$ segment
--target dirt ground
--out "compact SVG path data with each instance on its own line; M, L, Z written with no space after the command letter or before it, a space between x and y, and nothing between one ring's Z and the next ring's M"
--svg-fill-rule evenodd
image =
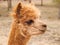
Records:
M46 30L45 34L37 36L35 36L31 37L31 38L28 44L26 45L60 45L60 20L58 18L58 8L54 7L44 6L40 7L42 6L36 6L40 9L41 13L41 19L39 20L41 20L45 23L47 24L47 32ZM10 29L10 25L12 21L12 18L10 16L6 16L4 15L8 14L6 8L2 8L1 6L0 11L0 45L7 45L7 42L9 34ZM3 12L3 10L4 10L4 11Z

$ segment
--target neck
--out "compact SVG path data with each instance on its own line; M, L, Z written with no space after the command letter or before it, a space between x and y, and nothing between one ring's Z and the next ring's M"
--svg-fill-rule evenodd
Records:
M28 41L30 38L31 37L23 37L22 35L18 34L15 39L15 45L26 45Z
M12 28L9 39L8 44L9 45L26 45L30 38L30 36L27 36L25 37L21 35L19 30L18 30L16 25L14 23L12 27Z

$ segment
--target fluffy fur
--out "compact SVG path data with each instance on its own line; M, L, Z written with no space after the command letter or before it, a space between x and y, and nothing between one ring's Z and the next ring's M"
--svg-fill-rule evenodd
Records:
M12 14L13 20L12 24L9 38L8 43L8 45L26 45L29 40L31 36L36 35L43 34L45 32L46 28L46 24L42 23L39 19L40 15L40 12L34 5L30 4L26 4L20 3L14 8L13 9L13 13Z

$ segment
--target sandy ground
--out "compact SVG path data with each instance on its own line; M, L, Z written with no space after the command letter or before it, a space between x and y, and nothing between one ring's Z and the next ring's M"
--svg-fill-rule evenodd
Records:
M42 6L43 7L40 6L36 6L40 9L41 13L41 20L45 23L47 24L47 32L46 30L45 34L37 36L35 36L31 37L31 38L28 44L26 45L60 45L60 20L58 20L58 8L54 7ZM2 6L1 8L0 6L0 45L7 45L8 35L9 37L10 25L12 20L10 16L6 16L7 13L8 15L7 11L8 12L6 8ZM3 3L3 5L4 5L4 4ZM3 8L2 9L2 7L3 7Z

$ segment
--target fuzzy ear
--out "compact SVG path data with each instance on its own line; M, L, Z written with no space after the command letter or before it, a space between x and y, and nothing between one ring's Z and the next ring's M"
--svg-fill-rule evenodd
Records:
M16 10L16 14L19 15L20 13L20 11L22 7L21 3L18 3Z
M14 19L18 19L16 18L20 17L20 13L22 8L22 4L20 3L18 3L17 6L12 9L13 13L12 11L11 15Z

